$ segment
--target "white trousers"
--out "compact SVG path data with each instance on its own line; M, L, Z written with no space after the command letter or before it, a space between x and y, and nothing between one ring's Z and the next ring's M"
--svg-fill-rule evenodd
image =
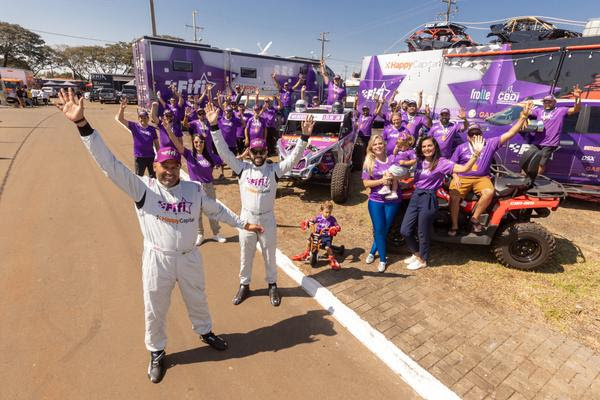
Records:
M208 333L211 329L211 319L205 294L205 282L201 255L196 248L184 254L172 252L162 252L145 246L144 251L142 270L143 288L145 315L145 340L146 348L150 351L160 351L166 347L167 339L165 328L167 313L170 305L171 293L177 281L188 312L188 316L192 323L192 329L199 335Z
M250 284L251 280L253 261L256 250L256 244L259 243L262 253L265 265L266 282L269 284L276 283L277 279L276 252L276 225L273 213L257 216L252 215L242 210L241 217L247 219L249 223L261 224L265 230L262 234L258 234L244 230L240 230L239 239L241 251L240 284Z
M204 190L208 197L212 199L216 200L216 195L215 188L213 183L203 183L202 186ZM213 235L214 236L218 235L220 231L220 225L218 221L209 218L209 222ZM198 219L198 234L204 235L204 231L202 213L201 213Z

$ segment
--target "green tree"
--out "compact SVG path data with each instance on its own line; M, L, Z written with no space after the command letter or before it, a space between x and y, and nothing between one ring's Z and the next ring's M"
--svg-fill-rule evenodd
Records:
M37 65L45 56L48 48L45 44L44 40L37 34L26 29L16 24L12 24L0 21L0 64L4 67L14 66L15 67L27 67L31 68L32 64Z

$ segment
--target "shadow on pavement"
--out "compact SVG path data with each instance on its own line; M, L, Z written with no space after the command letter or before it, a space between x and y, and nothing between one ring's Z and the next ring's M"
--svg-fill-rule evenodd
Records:
M312 310L303 315L298 315L278 322L272 325L259 328L246 333L218 333L228 341L230 346L228 350L221 352L215 350L206 345L196 348L167 355L167 363L168 368L180 365L212 361L218 361L248 357L263 352L274 352L286 349L301 344L316 342L319 335L332 336L337 334L333 326L333 322L325 317L329 312L322 310Z
M385 272L381 273L376 270L376 264L372 264L373 270L364 270L354 267L345 267L342 263L342 269L338 271L335 271L329 268L319 272L309 275L312 278L318 281L322 285L326 287L332 286L344 281L351 279L354 280L361 280L367 277L396 278L407 278L413 275L400 274L391 272Z

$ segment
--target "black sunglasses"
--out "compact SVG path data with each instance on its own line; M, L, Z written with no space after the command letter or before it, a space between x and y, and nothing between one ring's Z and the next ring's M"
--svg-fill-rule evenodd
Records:
M267 150L265 149L250 149L250 153L254 155L262 155L266 154Z
M473 131L470 131L466 134L470 137L478 135L482 135L482 132L477 130Z

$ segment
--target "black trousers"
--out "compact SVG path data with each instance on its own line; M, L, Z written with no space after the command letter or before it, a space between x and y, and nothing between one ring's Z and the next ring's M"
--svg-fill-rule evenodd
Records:
M152 178L156 178L155 172L153 167L154 157L135 157L135 173L139 176L143 176L146 169L148 170L148 175Z

